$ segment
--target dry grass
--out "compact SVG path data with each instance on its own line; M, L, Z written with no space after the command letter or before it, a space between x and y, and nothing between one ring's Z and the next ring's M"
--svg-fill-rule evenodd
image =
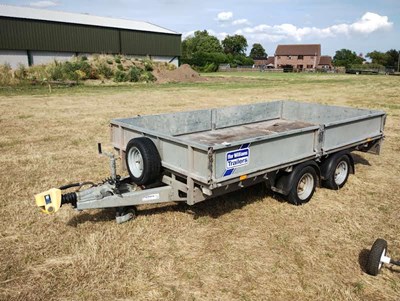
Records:
M60 90L51 95L44 91L4 91L0 97L0 160L1 164L0 175L0 300L394 300L400 296L400 269L385 269L379 277L368 276L361 270L367 250L378 236L388 240L390 256L400 258L399 218L400 200L400 104L399 91L400 77L329 75L250 75L242 78L227 74L225 78L211 79L206 83L166 85L75 88ZM109 141L108 124L110 118L248 103L275 99L286 99L383 109L389 113L386 125L386 139L381 156L356 153L356 172L341 191L318 189L311 202L299 208L275 199L258 186L190 207L177 205L142 207L137 220L117 226L112 211L98 210L77 213L67 205L53 216L42 215L34 205L33 194L72 181L105 178L108 174L108 163L96 155L96 141Z

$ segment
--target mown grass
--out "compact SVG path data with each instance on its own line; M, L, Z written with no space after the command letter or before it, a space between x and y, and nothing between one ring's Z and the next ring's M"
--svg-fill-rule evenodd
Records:
M295 88L298 86L311 85L321 85L324 87L330 86L337 87L342 84L344 88L350 86L371 83L375 83L376 76L362 76L335 74L293 73L237 72L236 72L204 73L201 76L209 79L203 82L172 83L160 84L131 83L120 84L116 83L98 84L82 84L70 87L66 86L52 86L51 90L47 85L31 85L25 84L17 86L0 87L0 95L6 96L29 95L62 95L67 94L71 95L78 94L100 94L104 93L111 94L118 92L128 92L134 90L155 90L193 89L216 90L227 89L229 90L263 88L278 86L282 88L288 86ZM397 77L383 77L379 76L380 79L387 79L383 81L378 81L382 87L393 87L394 83L398 82Z
M0 90L0 164L0 173L0 300L328 300L395 300L400 293L399 269L384 269L379 277L368 276L363 271L367 250L378 236L389 241L389 255L400 258L399 225L398 221L400 176L400 118L399 77L377 76L299 74L264 74L253 76L221 74L208 76L209 81L189 84L88 86L53 89L51 94L46 87L23 87L19 90ZM378 156L361 153L355 153L356 172L341 191L318 189L312 200L306 206L294 207L257 186L189 207L173 204L140 207L138 219L122 225L115 224L113 211L99 210L77 212L67 205L54 215L42 215L34 205L33 194L70 182L89 180L98 181L108 176L108 161L96 155L96 142L104 142L103 148L110 150L108 123L113 118L269 101L275 99L287 99L330 104L383 109L388 113L382 154Z

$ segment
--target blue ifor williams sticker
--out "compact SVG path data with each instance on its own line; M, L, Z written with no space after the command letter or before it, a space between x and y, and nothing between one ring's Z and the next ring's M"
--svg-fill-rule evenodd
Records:
M250 152L249 148L242 148L244 149L240 149L226 153L226 168L229 169L233 169L242 166L248 165L250 161Z

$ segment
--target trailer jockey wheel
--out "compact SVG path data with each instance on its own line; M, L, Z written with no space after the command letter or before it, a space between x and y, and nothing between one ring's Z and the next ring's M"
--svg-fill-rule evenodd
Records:
M127 207L120 207L116 208L116 222L119 224L126 222L132 219L135 219L137 214L136 207L134 206L129 206Z
M366 268L367 273L373 276L376 276L379 272L383 266L384 263L390 263L390 258L386 256L387 250L387 242L383 239L377 239L372 246L370 251Z
M126 150L126 164L130 177L135 184L140 185L145 185L149 184L153 182L159 177L161 169L161 161L160 156L157 149L152 140L146 137L138 137L130 140L127 145Z

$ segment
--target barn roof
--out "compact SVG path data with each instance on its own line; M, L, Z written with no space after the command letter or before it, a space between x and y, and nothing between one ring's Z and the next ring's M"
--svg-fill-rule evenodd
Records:
M144 31L173 34L178 34L178 33L170 30L147 22L124 19L120 19L82 14L57 11L24 7L6 5L0 4L0 17L7 17L34 20L50 21L57 22L77 24L114 28L142 31Z
M292 45L278 45L276 49L275 55L316 55L320 56L321 52L321 45L319 44L294 44Z

